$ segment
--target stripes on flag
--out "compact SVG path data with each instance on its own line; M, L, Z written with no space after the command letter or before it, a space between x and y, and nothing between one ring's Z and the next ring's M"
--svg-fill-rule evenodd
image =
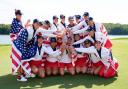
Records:
M15 74L20 66L22 67L25 72L26 73L30 75L31 75L31 68L28 62L29 61L22 61L21 54L21 52L16 48L14 44L12 44L12 52L11 56L12 62L12 74Z
M108 35L107 31L103 24L102 24L100 28L100 30L106 37Z

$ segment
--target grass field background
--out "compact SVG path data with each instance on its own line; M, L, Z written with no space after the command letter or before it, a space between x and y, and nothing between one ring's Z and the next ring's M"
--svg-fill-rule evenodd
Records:
M64 89L128 89L128 39L114 39L116 40L112 40L113 44L113 56L117 58L120 65L118 71L118 77L111 78L107 79L101 78L97 76L87 75L83 75L81 74L73 76L69 75L61 76L53 76L47 77L43 79L37 78L39 77L29 79L27 82L17 82L16 80L16 76L12 76L11 73L11 61L9 57L10 57L11 50L11 46L7 45L1 45L0 48L0 89L43 89L59 89L57 88Z

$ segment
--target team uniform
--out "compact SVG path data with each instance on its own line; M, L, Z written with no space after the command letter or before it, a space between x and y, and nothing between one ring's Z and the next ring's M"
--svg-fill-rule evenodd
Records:
M60 34L64 34L65 30L66 32L67 27L66 23L64 23L60 22L57 27L58 31Z
M87 26L79 30L74 30L73 33L76 34L80 33L78 34L82 33L87 34L87 29L93 29L97 32L101 32L107 39L107 42L110 46L111 42L108 36L107 31L104 25L100 23L94 23L94 25L92 26ZM78 27L80 27L79 25Z
M80 52L89 53L90 54L90 58L93 63L94 68L95 67L102 66L102 67L99 73L99 76L106 77L107 78L115 76L117 68L118 68L118 62L113 60L111 60L110 54L109 50L103 47L101 48L100 52L96 50L97 49L93 46L92 46L88 48L76 48L75 47L76 51Z
M37 46L36 54L33 58L32 56L30 63L29 61L31 67L32 66L36 66L37 68L41 67L44 68L45 64L45 59L43 59L44 51L41 49L43 49L42 45L41 47Z
M66 23L63 23L61 22L59 23L57 28L59 29L57 30L64 31L65 30L67 26L66 27Z
M58 50L54 51L50 49L52 47L48 46L45 46L43 45L39 48L37 45L36 55L33 57L29 59L33 61L30 62L31 65L34 65L38 67L43 67L44 69L45 64L46 59L47 61L47 56L45 61L45 59L43 59L45 53L52 57L53 57L60 54L61 53L60 50ZM51 60L52 60L52 59L51 58Z
M77 59L75 62L75 67L87 67L89 65L87 65L89 60L88 55L89 54L85 53L77 52L77 57L76 55ZM78 45L74 45L74 48L81 48L83 46L80 44L76 44Z
M59 25L54 23L52 24L51 25L48 30L52 30L57 31L57 26Z
M76 24L79 24L81 21L81 15L75 15Z
M52 28L56 29L57 32L58 29L58 25L60 24L53 23L52 26Z
M58 68L58 62L59 58L58 58L61 53L62 52L56 52L56 54L52 55L48 55L46 59L46 68L49 68L47 67L52 68ZM57 47L53 49L50 45L48 48L47 46L47 50L51 51L50 52L54 51L59 50Z
M76 26L72 27L72 30L73 32L83 29L88 26L87 23L88 22L84 20L82 21L78 24Z
M55 37L57 36L53 33L56 33L57 30L53 28L52 30L51 28L48 30L41 28L39 28L36 32L36 34L40 34L39 33L43 34L43 38L44 38L43 44L47 46L50 45L49 37Z
M94 37L88 36L87 36L84 38L74 43L75 44L83 43L86 39L90 39L93 43L97 40L95 39L101 39L102 43L102 46L108 48L108 49L112 47L112 44L109 38L104 35L102 34L104 33L99 32L95 32L95 36Z
M75 26L76 26L75 22L74 24L68 24L67 27L68 28L70 29L71 28Z
M73 68L72 60L70 56L69 58L68 51L66 49L63 54L60 56L59 61L59 67L62 68L67 68L69 71L69 68Z
M88 33L86 31L88 28L89 27L86 20L81 21L79 24L78 24L73 27L72 26L71 32L72 30L73 34L80 34L81 38L82 38L88 35Z

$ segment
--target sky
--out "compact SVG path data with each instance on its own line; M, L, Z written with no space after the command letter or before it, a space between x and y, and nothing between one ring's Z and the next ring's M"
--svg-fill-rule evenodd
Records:
M95 22L108 23L115 23L128 24L128 0L0 0L0 24L2 23L6 24L10 24L15 16L14 11L14 9L20 9L22 12L23 13L22 20L23 23L30 19L31 21L36 18L42 21L47 19L51 21L52 21L52 16L55 15L60 16L58 15L63 14L67 16L72 16L78 14L83 15L84 12L89 12L91 17L93 17Z

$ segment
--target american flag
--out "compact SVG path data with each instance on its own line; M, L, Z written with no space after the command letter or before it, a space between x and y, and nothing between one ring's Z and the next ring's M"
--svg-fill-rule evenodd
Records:
M10 33L10 37L13 42L14 38L15 40L18 34L21 30L22 28L23 30L22 22L18 20L15 18L14 17L11 25Z
M15 74L20 66L21 66L26 73L30 75L31 75L31 69L29 63L26 61L22 61L21 55L22 56L21 52L16 48L14 44L12 44L12 53L11 57L12 61L12 74Z
M102 32L105 36L109 36L108 35L107 31L104 25L102 24L100 28L101 34Z
M27 39L28 41L28 34L27 29L25 29L21 31L18 36L17 39L14 40L12 44L12 53L11 57L12 61L12 71L14 75L16 73L18 68L21 66L27 74L31 75L31 69L27 59L29 59L35 55L36 53L36 47L34 41L35 43L34 38L30 41L28 43Z

